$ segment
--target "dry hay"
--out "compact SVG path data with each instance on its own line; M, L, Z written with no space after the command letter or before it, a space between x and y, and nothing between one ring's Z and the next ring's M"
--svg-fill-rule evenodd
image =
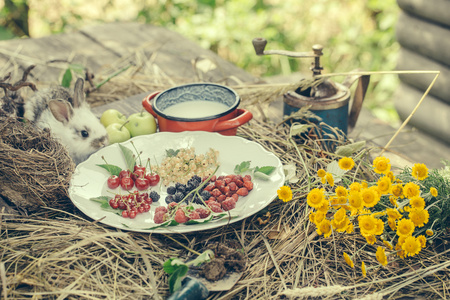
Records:
M49 208L27 218L16 217L10 220L4 213L0 221L1 240L0 275L2 283L2 296L6 299L36 298L40 299L165 299L168 295L167 276L162 269L162 262L171 257L189 258L194 256L190 249L200 252L213 242L239 243L247 259L247 266L241 279L230 291L210 293L210 299L363 299L380 299L384 298L399 299L405 296L426 297L431 299L446 298L450 291L450 256L448 244L444 242L447 236L422 250L420 254L412 258L391 261L386 267L381 266L375 258L376 245L367 245L365 239L357 235L332 235L329 239L318 235L308 219L309 208L305 203L307 176L330 162L334 158L320 147L320 142L316 137L290 142L287 127L255 121L238 130L239 135L258 142L278 156L284 164L295 163L300 181L291 188L301 190L295 193L292 201L285 203L277 199L261 212L242 221L212 230L187 234L148 234L122 231L89 220L78 212L70 215L67 211L74 209L69 203L64 211ZM354 261L365 261L368 270L366 279L362 277L359 266L353 269L346 264L340 254L344 251L356 254ZM368 172L365 155L358 163L357 176L365 176Z
M50 136L49 132L38 129L34 126L20 121L15 118L3 117L0 120L0 196L20 208L30 212L35 212L42 206L61 208L67 206L68 201L67 190L71 175L75 167L65 148L60 143Z

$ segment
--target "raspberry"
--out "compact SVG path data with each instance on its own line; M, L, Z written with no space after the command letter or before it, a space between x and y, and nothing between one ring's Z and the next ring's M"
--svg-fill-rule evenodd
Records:
M154 221L156 224L160 224L164 222L166 218L166 212L165 212L161 210L157 212L156 212L154 216Z
M242 187L238 189L236 193L237 194L240 196L247 196L248 194L249 193L247 188L243 187Z
M230 191L230 187L229 186L225 186L221 188L220 191L224 194L228 193Z
M243 187L243 181L238 179L239 180L236 180L235 184L236 182L236 184L239 188L242 187Z
M251 191L253 188L253 182L249 181L244 181L244 187L247 188L248 191Z
M226 199L226 196L222 194L220 195L216 198L216 201L220 203Z
M188 221L189 219L185 214L183 210L182 209L178 209L175 214L174 219L177 223L184 223Z
M218 213L223 212L223 211L220 204L216 202L211 202L207 204L209 205L208 206L213 212Z
M237 191L238 187L235 182L230 182L228 185L228 186L231 192L232 191Z
M235 193L235 195L234 193L231 197L235 199L237 201L239 197L239 195Z
M223 193L217 188L216 188L211 191L211 195L214 197L217 197L221 195Z
M208 185L204 187L204 190L209 192L213 190L215 188L215 184L213 183L209 183Z
M155 214L160 211L166 212L169 210L164 206L158 206L157 208L156 206L155 213Z
M225 184L224 180L219 180L219 179L215 181L215 187L219 189L223 188L225 185Z
M244 182L247 181L251 181L251 175L248 174L244 176L243 180Z
M203 219L209 216L210 213L209 210L208 210L204 208L196 208L195 211L196 212L198 213L201 219Z
M221 203L223 210L228 211L236 207L236 200L234 198L230 197L228 197Z
M194 211L189 214L189 219L200 219L200 216L198 212Z

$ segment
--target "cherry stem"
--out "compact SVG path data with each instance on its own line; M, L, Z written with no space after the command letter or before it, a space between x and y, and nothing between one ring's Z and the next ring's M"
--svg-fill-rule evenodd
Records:
M137 153L140 165L142 166L142 163L140 155L142 152L140 154L135 146L133 141L129 142L131 143L136 153Z
M109 164L104 157L105 156L101 156L102 159L108 166Z

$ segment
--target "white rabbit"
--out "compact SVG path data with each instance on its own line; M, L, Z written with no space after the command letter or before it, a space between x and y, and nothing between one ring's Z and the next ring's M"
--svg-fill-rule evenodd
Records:
M77 164L85 160L93 153L108 144L108 136L106 130L99 120L91 111L88 104L85 100L85 94L83 90L84 84L84 80L80 78L76 81L73 94L67 88L60 86L52 87L37 92L25 102L24 111L24 117L28 120L35 123L39 128L49 128L53 136L58 139L67 149L74 162Z

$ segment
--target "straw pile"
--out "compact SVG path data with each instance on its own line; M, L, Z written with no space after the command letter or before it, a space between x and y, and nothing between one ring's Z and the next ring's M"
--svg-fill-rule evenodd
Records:
M217 229L186 234L149 234L121 231L90 220L76 210L63 193L57 196L59 206L48 205L32 215L26 217L0 212L0 295L4 299L165 299L168 295L168 278L162 268L163 262L172 256L187 259L195 257L191 250L201 252L213 243L239 244L247 260L246 268L239 282L230 291L210 293L210 299L403 299L444 299L450 296L450 257L448 232L414 257L392 261L385 267L380 265L375 256L377 244L369 246L359 234L336 235L326 238L318 235L308 219L309 209L305 200L308 189L308 178L335 158L322 137L317 137L312 131L307 139L290 140L289 127L256 119L238 129L238 135L259 143L278 156L283 163L295 166L299 181L291 186L295 191L292 201L285 203L277 199L262 211L244 220ZM138 80L130 81L128 76L135 76L130 68L124 76L113 79L107 89L111 94L103 94L102 89L92 94L90 99L102 98L119 92L135 94L148 89L148 78L137 88ZM268 101L267 92L274 97L282 93L286 86L275 89L248 87L243 105L256 105L263 111ZM44 177L45 172L59 172L62 176L70 171L54 164L52 170L28 170L25 175L17 174L16 182ZM350 269L342 257L343 251L355 254L354 261L366 261L367 277L363 277L359 266ZM365 149L354 176L369 179L368 165L370 151ZM13 174L15 160L25 161L24 154L17 153L15 157L2 157L0 161L4 166L8 160ZM153 76L159 79L155 84L161 89L175 84L162 76ZM342 145L348 143L337 134L335 144ZM41 198L49 193L40 191L32 191ZM136 85L131 89L126 87L126 82ZM253 101L264 94L264 99ZM30 150L26 155L36 155ZM57 183L58 188L67 183Z
M381 299L385 297L396 299L406 296L416 297L421 296L432 299L445 298L449 292L450 256L448 244L443 242L448 236L423 250L419 255L410 259L398 260L383 268L375 258L376 244L371 246L359 235L333 236L327 239L318 236L315 230L308 220L309 209L305 202L306 191L294 194L294 199L286 204L277 199L263 211L250 218L218 229L195 233L166 235L123 232L86 219L78 213L68 214L73 208L70 203L63 210L45 209L31 217L9 219L7 214L3 214L0 221L1 239L0 277L2 282L2 296L6 299L21 299L25 298L46 299L163 299L168 296L167 276L162 269L162 262L171 257L189 258L195 256L187 249L191 249L201 252L208 245L215 242L240 244L247 260L247 265L241 280L228 292L210 294L213 299L361 299ZM304 176L326 165L333 158L322 150L313 138L295 148L289 142L288 130L284 127L257 121L239 130L239 135L261 143L265 148L276 153L285 164L293 163L297 166L299 181L293 189L305 186ZM359 268L351 269L340 256L343 251L354 253L363 247L365 251L359 251L355 260L363 259L370 270L364 279ZM362 163L360 170L362 176L366 171ZM269 221L262 226L258 218Z

